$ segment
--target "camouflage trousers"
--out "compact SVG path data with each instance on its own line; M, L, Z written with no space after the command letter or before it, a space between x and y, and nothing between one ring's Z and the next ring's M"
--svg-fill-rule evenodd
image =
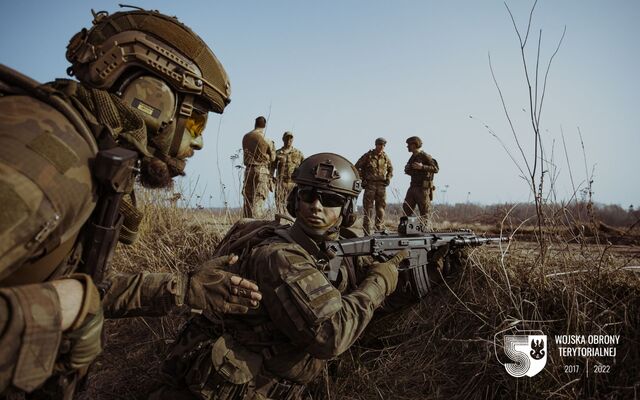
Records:
M419 211L419 216L423 219L423 223L427 223L428 215L431 207L432 193L431 185L430 182L428 186L410 186L406 194L403 204L403 211L405 215L410 216L414 214L415 207L417 206Z
M276 183L275 196L276 205L278 214L279 213L287 216L287 211L286 206L287 202L287 198L292 189L295 187L295 183L289 179L287 180L279 178Z
M246 218L253 218L260 219L265 217L265 205L268 194L271 190L272 180L268 167L264 166L248 166L245 171L243 190L244 203L243 210L243 216Z
M263 356L251 351L236 342L230 334L223 334L221 326L213 325L203 318L196 317L187 322L162 367L163 385L148 396L150 400L271 400L303 400L306 386L277 378L262 368Z
M365 235L370 235L371 220L375 210L375 230L380 231L384 230L384 220L386 204L386 186L381 182L367 185L364 190L363 207L364 214L363 221L363 228Z

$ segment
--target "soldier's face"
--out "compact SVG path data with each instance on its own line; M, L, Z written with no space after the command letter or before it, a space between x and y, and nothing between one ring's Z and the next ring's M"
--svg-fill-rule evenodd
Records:
M407 148L409 152L413 152L417 149L417 145L416 144L412 142L407 144Z
M185 159L193 156L196 150L201 150L203 146L203 140L202 136L207 120L207 114L194 109L190 118L185 122L185 130L183 134L181 143L175 158L181 159Z
M296 215L306 226L314 231L318 234L323 234L333 227L339 222L342 208L345 203L346 199L339 195L329 192L323 192L319 193L312 189L300 189L298 192L298 198Z
M291 147L293 142L293 137L287 137L286 139L285 137L284 143L285 147Z
M375 147L376 153L380 154L383 150L384 150L385 146L384 144L376 144Z

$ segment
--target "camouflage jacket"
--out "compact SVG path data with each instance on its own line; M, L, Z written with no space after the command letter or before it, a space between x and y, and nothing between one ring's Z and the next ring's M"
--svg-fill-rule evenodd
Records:
M275 160L276 155L275 146L272 140L265 139L263 128L257 128L244 135L242 140L243 154L243 160L245 167L250 167L263 166L270 167Z
M387 154L383 151L380 155L376 154L375 150L371 150L366 153L356 162L355 167L359 172L364 184L382 182L384 182L391 179L393 175L393 166Z
M299 150L293 147L289 148L282 147L276 151L276 155L275 160L272 164L272 170L277 175L275 175L278 180L288 181L291 179L293 171L297 168L304 159L303 153Z
M240 347L233 351L243 351L242 347L262 357L262 375L272 376L303 384L309 382L319 374L327 361L347 350L362 333L385 297L385 284L382 278L375 274L367 275L354 290L347 290L346 267L342 267L340 279L333 284L327 279L318 262L320 251L316 244L295 224L288 229L276 231L277 235L267 239L252 249L250 254L241 264L235 272L255 281L263 294L262 307L241 318L225 317L225 324L231 327L231 334Z
M434 175L434 174L439 172L439 167L437 161L428 154L421 150L414 154L412 154L405 167L404 172L411 177L411 186L431 187ZM418 170L411 167L414 162L422 163L422 168Z
M62 94L56 95L55 105L8 86L2 86L0 100L0 198L2 205L0 217L0 395L9 387L28 392L35 390L51 375L64 335L61 331L61 315L58 296L49 281L62 278L76 270L82 251L82 229L88 221L98 198L96 185L92 177L90 162L98 151L98 146L84 116L69 99ZM180 301L180 277L169 274L142 274L114 275L104 301L105 315L122 316L147 314L156 315L164 313ZM11 70L8 76L18 76L46 94L55 92L52 88L33 82ZM0 81L9 70L1 66Z

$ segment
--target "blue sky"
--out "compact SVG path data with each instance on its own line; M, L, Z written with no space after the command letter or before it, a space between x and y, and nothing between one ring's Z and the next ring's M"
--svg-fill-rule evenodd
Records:
M205 205L222 205L221 181L230 205L238 205L237 175L230 158L239 147L242 135L251 129L256 115L270 116L267 132L279 148L284 130L294 131L294 145L308 155L323 151L338 152L355 162L381 135L388 140L387 150L397 170L388 195L390 202L401 201L409 181L401 171L409 156L403 141L414 134L425 140L424 150L436 157L441 168L435 182L438 189L436 201L492 203L530 200L528 187L507 153L484 125L490 126L517 159L518 153L488 66L488 52L517 131L527 154L532 154L527 93L517 38L503 2L490 0L426 1L187 1L139 1L134 4L177 16L207 42L225 66L232 83L232 102L222 116L211 115L205 135L205 147L189 163L183 186L192 187L197 183L196 192L208 200ZM542 28L541 66L546 64L566 26L566 35L549 73L541 126L547 154L551 155L558 175L555 190L558 199L569 199L573 191L568 172L570 164L575 185L585 181L593 170L595 201L640 206L638 111L640 88L639 69L640 1L540 0L534 13L528 55L533 63L538 33ZM114 12L119 9L116 1L3 1L0 22L2 62L42 82L64 76L68 64L63 56L68 39L83 27L90 27L92 9ZM507 1L520 28L524 30L532 1ZM585 143L586 167L578 133L578 127ZM567 156L563 150L561 129L567 146Z

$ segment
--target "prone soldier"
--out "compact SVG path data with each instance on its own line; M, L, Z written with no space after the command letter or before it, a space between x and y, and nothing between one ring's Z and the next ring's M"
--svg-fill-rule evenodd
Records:
M183 175L186 159L202 147L202 135L208 112L222 113L229 100L230 90L227 75L217 58L203 41L177 19L154 11L139 9L111 14L104 12L94 13L93 28L83 29L70 40L66 56L72 65L68 71L81 81L59 80L44 86L0 64L0 198L4 207L0 215L0 396L21 396L28 392L39 397L72 398L76 383L101 350L102 318L164 314L181 305L210 312L245 312L261 298L256 286L217 267L235 260L231 257L215 259L191 273L106 274L109 261L117 240L130 244L135 239L142 214L135 206L133 186L137 172L143 185L156 188L170 185L174 176Z
M406 140L408 151L412 153L404 169L405 174L410 175L411 179L410 186L406 194L403 205L403 210L406 216L412 216L417 204L419 212L424 224L426 224L435 188L433 184L434 174L439 172L439 167L437 161L430 155L421 150L422 144L422 140L416 136L412 136Z
M380 231L384 230L384 220L386 204L386 189L393 175L393 166L388 156L384 151L387 141L383 138L377 138L375 141L375 148L367 152L356 162L355 166L359 172L363 180L364 193L363 204L364 211L363 228L365 235L370 235L370 231L371 219L375 208L375 230Z
M272 165L272 170L275 175L275 195L277 212L281 214L286 214L286 200L289 194L295 185L292 179L292 173L300 164L304 159L303 153L299 150L293 147L293 141L294 135L288 131L283 133L283 146L276 151L276 158Z

